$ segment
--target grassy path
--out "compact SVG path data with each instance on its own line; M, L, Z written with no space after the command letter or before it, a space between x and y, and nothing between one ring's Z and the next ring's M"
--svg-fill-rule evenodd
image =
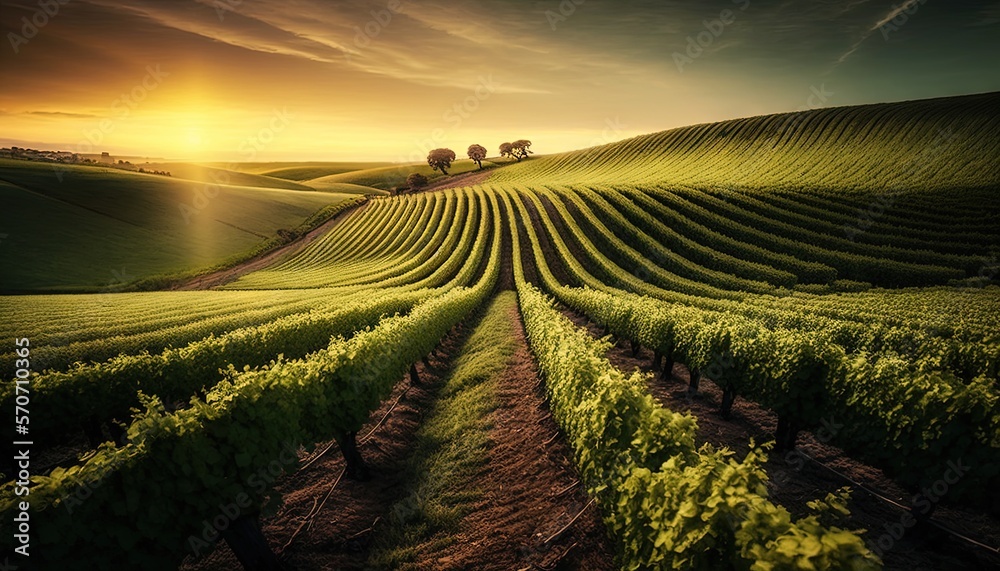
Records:
M568 446L563 442L547 410L538 379L538 372L527 347L514 293L506 290L495 299L469 340L464 345L427 420L418 432L406 496L392 507L389 524L380 530L370 564L375 569L550 569L558 566L569 569L614 569L609 543L597 512L578 488ZM581 516L562 534L555 536L580 512Z
M504 290L481 312L450 333L427 364L417 364L421 384L414 386L405 378L359 433L359 449L373 476L362 483L340 477L345 463L336 446L320 457L324 444L302 460L303 469L282 477L279 486L284 502L276 514L262 519L263 533L289 570L329 569L585 569L598 571L616 569L609 540L598 512L578 486L570 449L550 417L536 366L527 345L514 292ZM213 553L199 561L189 559L183 570L240 569L226 544L220 544Z

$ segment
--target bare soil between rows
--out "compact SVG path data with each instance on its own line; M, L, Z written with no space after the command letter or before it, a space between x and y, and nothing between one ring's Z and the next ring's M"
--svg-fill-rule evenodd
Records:
M415 569L478 569L615 570L613 551L596 505L587 506L588 500L577 480L570 450L549 413L538 371L527 345L519 313L513 310L509 318L517 320L517 351L499 382L498 409L492 412L489 459L474 485L483 492L473 511L462 520L459 531L439 548L419 553ZM331 493L330 489L345 466L336 444L312 466L282 478L277 488L285 502L277 515L261 520L264 534L289 570L367 570L372 539L394 504L407 493L406 465L424 415L432 407L452 363L472 329L467 323L448 334L427 366L417 363L421 384L412 387L408 378L402 380L359 433L359 449L373 477L362 482L342 478ZM187 561L181 570L243 569L227 546L221 542L211 555L197 562ZM306 517L329 494L328 503L288 547L284 548ZM578 515L578 519L557 537L544 543ZM384 416L386 421L365 440L361 441ZM310 458L330 443L320 444Z
M670 379L665 379L652 366L653 352L643 347L634 357L628 341L619 341L609 351L607 356L614 365L627 373L637 370L654 375L647 384L651 393L663 406L675 411L693 414L698 420L697 443L729 448L741 459L748 453L751 439L760 444L772 441L778 416L752 402L738 397L733 407L731 420L723 420L718 412L723 391L703 376L698 395L694 399L687 396L690 371L681 363L675 364ZM866 529L864 537L870 548L880 543L889 548L880 550L887 570L911 571L976 570L1000 569L1000 557L940 533L908 534L897 540L899 525L904 519L905 512L851 486L854 490L849 507L852 515L840 525L847 529ZM903 505L908 505L911 495L877 469L852 458L836 447L822 442L812 432L800 434L797 449L842 475L793 453L771 454L764 467L769 477L769 491L772 502L787 508L796 517L808 514L806 503L851 484L844 476ZM1000 522L988 515L941 504L932 517L951 529L990 545L1000 541ZM603 331L585 317L564 308L563 313L577 325L586 328L596 337L603 337Z
M486 491L472 513L465 517L451 544L432 553L425 553L414 568L452 570L586 569L598 571L615 569L613 549L595 503L591 505L578 480L570 449L550 415L537 367L529 350L519 312L514 308L509 315L517 324L515 335L518 348L500 382L497 396L502 405L492 414L491 446L489 461L477 478L476 486Z

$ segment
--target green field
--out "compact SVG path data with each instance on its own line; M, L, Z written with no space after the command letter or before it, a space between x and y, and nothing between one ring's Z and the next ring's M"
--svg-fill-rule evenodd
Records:
M377 166L336 173L338 163L239 165L244 185L284 175L288 189L227 185L186 223L180 207L191 202L193 181L85 167L69 168L61 185L43 164L0 162L0 192L4 192L3 288L24 290L108 283L112 269L145 276L216 263L346 197L370 196L314 242L209 291L0 296L5 336L29 336L38 367L32 387L33 430L53 442L74 438L81 455L33 481L31 520L46 531L35 545L53 565L97 565L112 551L126 568L176 569L190 552L190 537L219 514L220 499L244 497L274 546L308 524L322 496L341 503L349 492L366 499L322 517L327 539L291 545L281 556L304 569L328 555L329 537L377 537L370 565L405 561L417 568L435 568L463 535L462 523L492 502L511 502L508 518L539 507L533 498L575 491L591 503L617 567L628 569L911 569L911 552L884 549L878 535L903 515L874 496L787 466L804 445L818 443L864 485L892 485L897 504L936 488L955 461L969 469L934 500L945 528L974 523L979 531L995 529L1000 501L1000 93L764 116L670 130L595 148L503 164L473 185L388 196L412 172L432 173L426 165ZM413 428L412 481L400 489L365 488L372 466L389 466L385 443L362 447L412 387L439 406L407 413L390 435ZM501 453L520 455L507 480L533 481L559 441L574 483L547 481L516 497L478 488L476 477ZM492 441L504 413L530 394L544 402L545 417L525 428L531 445ZM967 554L949 543L909 541L908 547L941 568L958 560L969 569L996 566L996 554ZM299 459L284 459L290 446L303 459L319 446L332 451L319 485L305 490ZM17 495L12 481L0 489L2 546L10 548ZM573 506L557 524L529 532L522 541L543 555L542 542L590 504ZM512 368L519 376L513 396L500 394L498 378ZM248 487L263 467L279 465L285 477ZM7 415L15 415L16 389L13 381L0 394ZM467 483L456 495L444 494L428 478ZM358 508L362 531L335 527ZM204 568L236 565L217 549ZM184 166L177 171L201 179L219 172ZM338 475L363 482L330 493ZM476 170L471 161L456 161L452 175ZM519 350L530 363L502 365ZM440 385L421 385L421 377L441 376ZM391 497L386 513L370 507Z
M172 162L140 164L147 170L152 169L170 172L172 177L208 183L267 188L309 191L314 189L308 186L296 183L293 179L287 179L280 177L274 177L266 173L252 173L223 167L194 163Z
M142 278L209 267L248 251L276 235L278 229L293 229L322 208L343 201L350 195L236 185L223 185L88 166L65 166L59 181L51 165L18 161L0 161L0 189L5 207L0 224L6 236L0 244L0 263L4 268L0 291L63 290L125 284Z
M396 165L365 169L320 177L302 181L303 183L321 190L327 188L333 183L348 183L389 190L399 186L405 186L406 177L412 173L419 173L424 175L432 182L444 175L425 164L414 165ZM460 159L452 162L452 168L448 171L450 176L478 170L478 166L472 161L468 159ZM483 169L491 168L501 164L483 160Z
M275 238L278 229L293 230L324 207L362 195L379 196L400 185L411 172L421 172L433 180L441 176L425 165L385 166L389 163L258 163L202 164L174 162L136 164L144 168L169 171L170 178L92 166L62 166L0 159L0 191L11 208L5 211L6 247L0 248L0 261L8 270L0 281L0 291L69 291L122 286L151 277L188 273L234 260ZM476 169L474 162L456 161L453 175ZM31 262L38 259L46 260L42 265Z
M303 181L331 175L346 173L356 171L392 166L392 163L384 162L319 162L266 162L214 164L211 166L230 168L242 172L295 181Z
M668 184L674 187L696 187L702 190L725 189L768 192L785 191L833 192L839 194L932 191L960 187L964 195L952 198L977 205L984 195L995 191L1000 174L996 168L1000 119L995 112L998 96L991 94L825 109L796 113L770 115L673 129L582 151L551 155L515 165L496 174L493 180L542 184Z

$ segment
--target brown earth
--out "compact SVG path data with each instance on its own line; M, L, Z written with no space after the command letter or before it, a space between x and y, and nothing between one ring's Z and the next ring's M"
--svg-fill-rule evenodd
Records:
M465 518L453 544L422 556L419 569L612 569L611 549L595 507L575 488L569 488L575 481L570 451L547 413L543 391L519 324L519 351L501 385L501 407L495 412L492 456L479 481L487 491L476 511ZM397 397L401 399L383 426L360 448L376 476L368 482L341 481L315 524L282 553L283 559L298 569L363 569L372 530L406 488L399 478L421 417L420 411L433 401L451 360L466 334L454 331L442 344L443 355L428 369L418 365L424 385L407 389L408 382L401 382L390 399L373 414L368 426L374 426ZM852 459L808 433L801 436L798 449L820 462L816 463L801 456L773 455L764 466L770 479L771 500L799 516L807 512L806 502L854 482L905 505L910 495L877 469ZM857 489L849 505L852 515L842 525L848 529L869 529L865 537L873 547L882 539L885 568L911 571L1000 569L1000 557L937 532L894 539L888 530L900 522L905 512ZM729 422L717 414L722 392L705 378L699 396L687 398L688 370L678 363L670 380L650 379L651 394L670 409L693 414L699 421L698 440L745 455L752 438L758 443L771 441L777 417L755 404L738 398ZM344 466L336 446L318 464L282 482L286 505L279 514L264 521L264 530L276 550L284 544L308 513L324 496ZM977 512L941 505L934 514L936 522L991 545L1000 535L1000 522ZM643 349L634 358L625 342L609 350L610 361L625 371L652 371L650 351ZM539 234L547 258L558 280L571 284L532 203L526 202L530 220ZM224 544L211 559L186 569L239 569ZM473 172L440 181L427 190L480 184L490 173ZM522 219L517 221L528 280L537 280ZM579 514L579 519L546 550L541 542ZM504 286L510 288L509 234L504 235ZM599 337L601 332L584 318L566 310L567 315ZM583 260L580 244L563 234L573 254ZM543 203L559 229L565 226L549 203Z
M863 535L870 548L881 544L880 552L887 570L923 571L1000 569L1000 556L946 535L935 529L923 535L908 534L899 539L893 538L906 512L857 488L852 481L906 506L911 495L875 468L853 459L834 446L822 442L813 433L801 433L797 449L820 463L815 462L795 453L772 454L764 467L769 477L770 498L796 516L808 514L806 502L820 498L846 485L854 489L849 507L852 516L840 524L843 528L869 530ZM777 416L752 402L737 398L730 421L723 420L718 412L723 392L705 377L701 381L699 394L693 399L687 397L689 372L683 364L675 364L671 378L665 381L652 366L653 353L642 347L634 358L629 343L622 340L610 349L607 356L613 364L626 372L637 370L654 374L648 383L651 394L662 404L673 411L690 413L698 419L697 443L729 448L740 458L745 457L752 439L758 444L771 441L777 424ZM951 529L990 545L1000 544L1000 522L984 514L941 504L934 513L934 519ZM604 336L601 328L567 308L563 313L579 326L588 328L595 337Z
M863 536L870 547L878 547L887 569L918 571L1000 569L1000 555L995 551L1000 544L1000 521L984 513L940 504L936 507L933 519L950 529L990 547L993 551L981 548L932 528L924 533L908 533L900 539L896 537L906 512L879 499L854 485L859 484L901 505L908 505L911 494L875 468L850 457L837 447L824 443L812 433L802 433L796 448L804 454L772 454L765 466L770 479L769 487L772 500L797 516L808 513L807 502L849 485L855 488L849 507L853 515L841 526L850 529L870 530ZM643 349L633 358L628 342L619 342L609 351L608 357L614 365L627 372L635 370L656 373L648 384L651 394L666 407L679 412L690 412L699 420L698 442L731 449L741 458L747 453L751 438L758 444L772 441L777 422L776 415L752 402L737 398L730 421L722 419L718 412L723 392L706 378L702 381L699 394L691 400L687 395L689 372L683 364L675 364L670 380L663 380L652 367L652 351ZM582 248L547 198L541 197L547 213L563 236L572 255L579 260L587 259ZM550 242L531 202L525 200L548 264L560 267L557 253ZM587 327L597 338L604 332L585 317L564 308L564 313L579 326ZM525 256L525 263L533 266L535 261ZM556 274L561 283L571 283Z
M536 365L528 348L519 313L515 307L509 317L517 323L515 335L518 348L499 384L498 399L502 404L492 415L490 459L476 479L476 486L487 491L471 513L465 518L450 544L435 551L423 553L414 567L421 569L528 570L583 569L596 571L616 569L612 547L596 505L590 503L578 481L570 450L550 415Z
M294 255L321 236L328 232L349 214L362 210L368 204L365 202L337 214L334 218L313 229L298 239L231 267L188 279L170 286L168 290L176 291L209 289L229 283L244 275L264 268ZM490 176L491 170L476 171L440 178L420 191L422 192L472 186L485 182Z
M473 186L484 183L489 178L492 169L490 170L480 170L472 171L456 175L445 176L435 180L418 192L424 192L440 190L452 188L459 188Z
M490 458L475 485L486 491L448 546L438 551L421 553L417 569L615 569L611 545L595 504L590 506L577 481L571 453L548 412L543 389L525 339L519 314L514 310L509 318L517 320L518 350L499 384L499 408L493 413ZM277 515L262 520L263 532L290 570L365 570L373 532L406 491L405 466L425 410L429 409L448 373L448 367L472 329L459 326L446 337L428 366L416 364L422 384L412 387L407 378L400 381L389 398L372 415L359 436L375 430L366 441L359 437L359 448L373 476L364 483L339 477L345 465L336 445L311 466L281 479L278 489L285 501ZM213 554L198 562L187 561L182 570L242 569L227 545L220 543ZM304 528L290 545L283 549L308 516L330 494L327 502L309 527ZM562 533L546 542L579 514L578 518ZM313 458L330 442L318 446Z
M283 476L276 488L283 498L283 506L275 516L262 519L262 529L271 546L290 570L324 570L363 569L373 528L398 498L405 484L401 479L408 453L412 446L425 409L432 403L440 386L442 360L430 358L431 368L416 364L421 382L420 386L411 386L408 378L401 380L390 395L359 432L359 450L371 474L371 479L362 482L340 477L345 463L335 442L320 443L311 455L300 453L303 467L307 462L316 461L294 474ZM225 543L219 543L213 554L198 562L187 561L181 570L243 569ZM467 333L459 327L445 338L438 350L455 352ZM312 511L321 505L329 493L329 498L308 527L303 528L291 544L285 547ZM386 421L372 432L384 416ZM328 446L330 451L320 455Z

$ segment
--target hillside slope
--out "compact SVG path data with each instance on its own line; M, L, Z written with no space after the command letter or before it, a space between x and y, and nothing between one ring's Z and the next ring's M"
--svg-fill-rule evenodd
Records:
M147 175L112 169L66 166L60 182L49 164L0 160L0 196L5 207L0 217L0 227L5 235L0 243L0 264L5 269L0 280L0 291L59 290L120 284L150 276L208 267L251 249L275 235L278 229L293 229L325 206L339 203L349 196L335 193L207 184L155 175Z
M229 168L242 172L295 181L302 181L325 176L388 166L393 164L388 162L336 161L300 161L286 162L263 162L214 164L214 166Z
M207 183L214 183L250 187L310 191L315 190L310 187L285 179L268 175L244 172L227 168L195 163L173 162L142 164L145 168L170 172L172 177Z
M395 165L360 170L320 177L313 179L301 181L301 183L322 190L333 184L346 183L371 187L384 190L391 190L398 186L404 185L408 175L412 173L418 173L422 174L432 181L442 176L439 172L432 169L427 164L399 164ZM448 175L455 175L478 170L478 166L472 161L468 159L458 159L453 162ZM489 168L496 165L488 160L483 162L483 168Z
M832 108L755 117L672 129L590 149L547 156L508 167L494 174L493 182L552 183L664 184L708 188L766 190L907 191L937 188L1000 188L1000 92L914 101Z

